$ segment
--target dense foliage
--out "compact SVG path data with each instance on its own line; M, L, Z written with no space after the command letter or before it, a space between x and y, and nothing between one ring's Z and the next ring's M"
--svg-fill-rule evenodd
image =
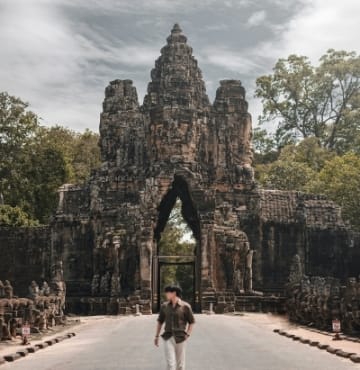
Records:
M19 227L28 226L38 226L38 222L33 220L23 211L18 207L12 207L8 205L0 205L0 226L15 226Z
M260 118L260 126L254 130L254 140L256 176L261 185L266 188L301 191L324 194L342 207L344 219L350 222L354 228L360 229L360 57L353 53L330 50L321 58L319 66L312 66L306 57L292 55L277 62L271 75L258 77L256 96L261 98L263 105L263 112ZM276 130L268 130L261 125L265 122L271 123Z
M276 64L271 75L262 76L257 79L256 96L262 100L263 106L263 113L260 119L260 123L269 121L275 123L277 127L274 137L278 146L283 146L287 144L296 142L303 138L314 137L318 139L321 146L342 153L351 150L360 151L360 131L359 127L360 111L360 58L356 53L352 52L330 50L321 57L319 66L313 66L307 57L294 55L290 55L287 59L280 59Z
M0 93L0 188L1 202L11 207L3 208L1 212L9 212L8 217L4 216L2 222L5 223L7 219L10 225L19 225L14 220L13 211L19 209L27 214L32 224L37 222L44 223L48 222L49 217L55 210L57 203L57 190L63 183L76 183L85 181L88 177L91 170L99 165L100 159L98 144L98 135L88 131L80 134L65 128L57 126L49 128L42 126L37 115L28 109L28 105L21 100L6 93Z

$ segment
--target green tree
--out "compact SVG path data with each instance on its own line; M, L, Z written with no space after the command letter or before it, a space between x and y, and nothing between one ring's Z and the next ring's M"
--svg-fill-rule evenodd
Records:
M305 191L308 182L317 176L317 173L308 166L308 164L299 162L295 162L290 159L280 159L270 164L258 166L257 177L262 186L269 189L288 190Z
M82 183L86 181L90 176L91 172L99 167L101 162L100 158L99 135L87 129L84 132L75 136L74 148L74 152L72 160L72 164L74 175L74 179L75 183Z
M21 194L27 192L29 187L29 181L23 178L23 171L27 156L32 152L35 138L39 130L39 119L34 113L28 110L28 104L15 97L5 93L0 93L0 188L0 192L6 203L15 206L20 199L21 202Z
M279 149L278 149L276 144L276 140L273 135L269 134L266 130L260 127L256 127L253 131L253 138L254 160L254 165L270 163L274 161L278 158L279 153Z
M317 171L321 170L327 161L333 158L337 154L327 149L322 147L318 139L314 137L310 137L305 139L298 143L286 146L282 149L278 159L285 161L285 160L307 164L312 170Z
M87 130L83 133L78 133L60 126L49 127L40 126L38 116L30 111L27 103L6 93L0 93L0 196L4 203L13 207L19 207L31 217L43 223L48 222L49 216L55 211L57 204L57 188L64 183L82 183L88 179L91 171L100 165L100 154L98 144L98 135Z
M55 211L58 203L58 196L57 191L60 186L66 182L68 176L66 162L63 153L55 148L43 146L39 146L35 152L28 158L28 165L26 170L24 170L24 177L31 181L31 190L28 194L30 207L23 206L33 218L38 220L43 224L48 222L49 218ZM26 193L22 196L25 197Z
M306 191L308 182L317 177L318 173L323 167L327 161L334 157L334 153L320 146L318 139L313 137L302 140L299 144L290 144L286 146L281 150L277 160L270 163L260 164L256 165L256 177L261 184L266 188L285 190L289 190Z
M12 207L8 205L0 205L0 226L20 227L29 226L37 226L38 222L34 220L19 207Z
M41 138L42 145L54 148L63 154L66 164L68 176L66 181L70 183L83 183L89 178L91 171L99 167L100 163L100 149L98 143L99 139L99 135L87 129L84 133L79 133L59 125L48 128L42 127Z
M356 228L360 231L360 156L354 153L350 152L341 156L337 156L326 162L324 166L317 177L310 181L307 186L307 190L314 193L324 194L342 207L342 214L345 220L347 220Z
M360 57L354 52L329 50L325 55L321 57L319 66L313 66L307 57L294 55L290 55L287 59L280 59L276 64L271 75L261 76L256 81L257 87L255 95L263 101L263 112L259 123L270 122L276 123L277 129L275 136L278 146L282 147L287 144L297 142L300 138L316 137L322 146L342 153L350 148L359 150L360 132L359 128L360 110Z

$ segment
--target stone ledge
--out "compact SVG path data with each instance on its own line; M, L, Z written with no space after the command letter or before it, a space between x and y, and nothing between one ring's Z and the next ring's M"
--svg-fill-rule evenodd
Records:
M48 343L44 342L45 343L41 343L34 346L37 347L41 349L47 348L49 345Z
M30 347L27 348L27 349L29 353L34 353L36 352L41 348L34 346Z
M336 354L337 351L339 351L339 349L331 347L330 345L326 350L328 352L332 354Z
M3 356L4 359L9 362L12 362L21 358L22 356L18 353L14 353L12 354L11 354Z
M360 355L356 354L357 355L351 355L350 357L351 361L355 362L356 363L360 363Z
M319 343L317 346L318 348L322 350L326 350L329 346L329 345Z
M350 356L355 355L355 353L351 353L341 350L337 350L335 354L340 357L346 358L350 358Z
M278 329L274 329L273 332L288 338L290 338L294 340L299 340L301 343L310 345L310 346L319 348L321 350L326 350L327 352L343 358L347 358L356 363L360 363L360 354L352 353L345 351L342 350L338 348L334 348L327 344L323 344L318 341L316 341L300 337L289 333L284 330Z
M326 335L331 337L335 334L332 332L323 330L312 327L305 325L297 325L301 328L311 331L315 333ZM344 334L341 333L340 338L343 339L357 343L360 343L360 338L359 338Z
M51 339L53 340L48 340L44 342L46 343L50 346L57 343L55 339Z
M72 333L68 333L62 336L57 337L53 339L45 341L45 342L37 344L33 346L27 347L18 351L15 353L7 355L0 357L0 365L4 364L7 362L12 362L16 360L38 351L38 350L46 348L62 341L73 337L77 335L73 331Z
M15 353L17 353L21 355L23 357L27 356L29 353L28 349L22 349L24 350L20 350Z

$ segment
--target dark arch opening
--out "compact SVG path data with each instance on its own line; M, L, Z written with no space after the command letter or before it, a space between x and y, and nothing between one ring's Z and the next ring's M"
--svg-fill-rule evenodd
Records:
M159 242L162 233L166 225L172 210L173 209L178 197L182 202L181 211L182 216L190 228L196 241L200 242L200 224L197 212L192 200L187 183L181 176L175 176L171 189L167 193L162 200L158 208L159 213L157 225L154 232L154 238L156 242Z
M184 299L188 301L193 307L196 312L200 312L199 296L200 284L200 223L197 210L191 197L188 185L185 179L180 176L175 176L170 188L163 198L158 208L158 218L156 226L154 230L154 239L155 245L153 265L153 311L158 310L162 301L164 284L168 279L175 283L179 283L182 287L184 292ZM191 230L192 238L192 242L185 243L178 240L179 244L175 241L169 243L169 239L161 240L163 233L167 238L169 229L165 229L169 222L169 218L174 216L173 211L181 204L181 211L182 221L178 222L188 226L187 231L189 236ZM178 207L175 214L179 215ZM167 241L163 245L163 240Z

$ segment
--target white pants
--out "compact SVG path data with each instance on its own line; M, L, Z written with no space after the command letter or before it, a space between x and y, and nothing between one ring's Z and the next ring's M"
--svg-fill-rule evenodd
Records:
M165 340L164 339L165 355L167 366L167 370L185 370L185 350L186 344L185 346L186 341L184 341L180 343L176 343L174 337L169 338L171 339Z

